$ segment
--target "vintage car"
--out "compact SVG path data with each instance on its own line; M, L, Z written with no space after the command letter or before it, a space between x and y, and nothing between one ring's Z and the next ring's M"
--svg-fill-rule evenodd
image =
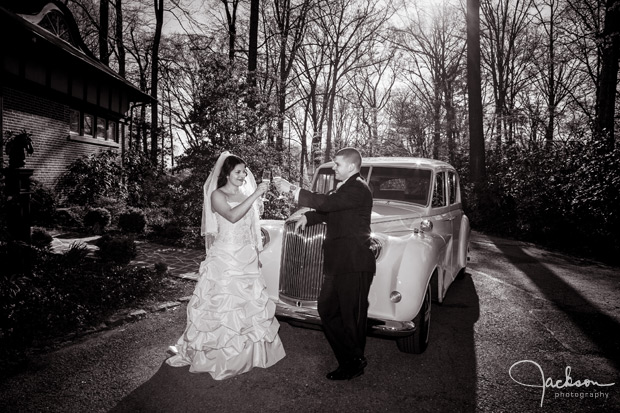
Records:
M469 219L463 214L458 174L450 164L436 160L403 157L399 158L365 158L360 173L367 181L373 194L374 202L371 227L372 233L371 245L377 260L376 272L369 294L369 327L371 333L395 337L399 350L409 353L421 353L427 348L430 328L431 300L442 302L451 283L465 271L470 233ZM320 324L317 308L317 300L323 280L323 250L322 245L326 230L325 224L309 226L303 231L294 231L294 220L307 209L299 209L287 221L263 220L261 226L265 247L261 254L262 270L270 297L277 303L276 316L293 324ZM320 166L313 177L312 191L326 193L335 188L337 184L331 162Z

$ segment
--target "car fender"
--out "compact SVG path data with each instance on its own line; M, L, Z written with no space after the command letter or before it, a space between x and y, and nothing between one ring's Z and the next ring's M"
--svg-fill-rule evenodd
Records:
M459 244L459 267L464 269L467 265L467 262L471 232L471 228L469 218L464 214L461 221L460 235Z
M443 268L446 245L445 239L438 234L418 232L404 237L385 237L384 242L384 252L377 262L377 272L374 279L369 296L370 307L368 316L384 319L390 319L398 321L411 321L421 308L426 289L433 273L439 267ZM402 298L398 303L393 303L390 299L390 293L398 291Z
M267 233L269 238L263 248L259 255L259 259L261 267L261 272L265 281L269 297L275 302L279 302L279 283L283 234L284 225L285 221L281 220L261 220L261 230Z

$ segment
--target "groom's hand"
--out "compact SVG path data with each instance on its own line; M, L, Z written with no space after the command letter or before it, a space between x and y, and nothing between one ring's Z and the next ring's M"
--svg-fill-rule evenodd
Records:
M304 231L307 224L307 219L305 215L301 215L301 217L296 221L295 226L295 232L297 232L300 228L303 232Z
M292 184L285 179L280 177L277 177L273 179L273 183L279 193L287 193L289 192Z

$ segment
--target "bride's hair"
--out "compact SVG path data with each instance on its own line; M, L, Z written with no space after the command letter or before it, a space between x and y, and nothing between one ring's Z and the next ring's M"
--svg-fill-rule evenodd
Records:
M217 188L224 186L227 182L227 178L237 165L241 164L246 165L246 162L242 159L234 155L230 155L224 160L218 179L217 184Z

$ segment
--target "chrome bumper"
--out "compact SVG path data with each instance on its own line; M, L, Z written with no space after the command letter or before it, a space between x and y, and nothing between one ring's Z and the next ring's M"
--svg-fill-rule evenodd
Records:
M321 325L321 321L315 304L310 306L292 305L279 300L276 304L276 316L285 320L290 320L304 324ZM416 328L412 321L399 321L375 319L369 317L368 324L372 332L379 335L397 337L407 336L413 334Z

